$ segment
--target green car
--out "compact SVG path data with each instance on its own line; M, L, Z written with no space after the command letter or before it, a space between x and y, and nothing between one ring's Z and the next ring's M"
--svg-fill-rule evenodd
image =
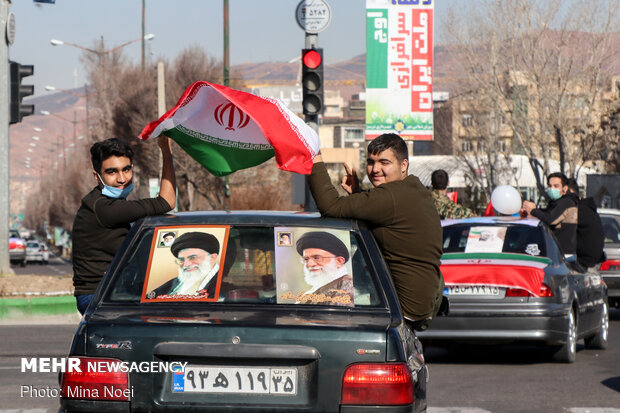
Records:
M317 214L276 212L212 212L182 213L144 219L135 224L105 275L76 333L67 361L67 368L61 375L61 412L237 412L241 411L320 412L426 412L426 383L429 377L420 342L404 320L386 264L370 231L357 221L322 218Z

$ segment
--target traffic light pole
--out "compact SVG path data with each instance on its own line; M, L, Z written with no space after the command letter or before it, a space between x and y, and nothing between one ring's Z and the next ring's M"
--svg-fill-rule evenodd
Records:
M318 211L318 208L309 188L308 180L308 176L305 176L305 183L304 187L305 197L304 210L311 212ZM318 48L318 34L314 34L305 32L305 48L307 49ZM319 114L305 114L305 122L316 131L318 136L319 131L318 122Z
M7 0L0 0L0 31L2 34L0 42L0 85L4 85L0 90L0 198L0 274L7 274L11 273L9 252L9 210L10 206L9 197L9 93L10 84L9 73L8 45L4 39L6 31L10 2Z

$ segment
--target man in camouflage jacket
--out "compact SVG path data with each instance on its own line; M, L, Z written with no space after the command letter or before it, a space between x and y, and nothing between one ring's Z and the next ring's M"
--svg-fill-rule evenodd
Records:
M440 169L434 171L431 176L432 194L432 198L438 213L441 219L452 219L473 217L477 216L471 210L458 204L450 199L446 194L449 181L447 172Z

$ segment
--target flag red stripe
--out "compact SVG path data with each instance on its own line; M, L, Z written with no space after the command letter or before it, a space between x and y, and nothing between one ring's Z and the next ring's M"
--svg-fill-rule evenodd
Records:
M251 117L261 130L267 140L274 148L277 165L280 169L309 175L312 169L312 159L314 155L296 129L295 125L286 120L286 116L274 102L249 93L235 90L228 87L204 81L198 81L187 88L176 105L157 120L148 124L140 134L138 138L147 139L152 133L163 121L172 117L179 108L190 102L195 93L202 87L211 87Z
M312 160L313 156L302 140L291 127L295 127L289 123L276 104L270 102L265 99L249 93L235 90L225 86L207 83L238 107L244 110L257 124L270 144L274 147L276 162L280 169L308 174L312 171Z
M522 288L537 296L539 295L544 277L544 270L538 268L510 265L450 265L442 264L441 269L446 285L456 285L460 284L469 285L487 285L505 287L513 287Z

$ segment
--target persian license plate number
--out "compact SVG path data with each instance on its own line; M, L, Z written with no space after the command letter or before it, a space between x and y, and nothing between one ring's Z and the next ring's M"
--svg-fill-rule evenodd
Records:
M448 286L448 295L451 296L501 296L505 289L500 287L481 285L458 285L454 286Z
M186 366L185 372L175 372L173 376L173 392L227 393L273 394L292 395L297 394L297 369L290 368L251 367L199 366Z

